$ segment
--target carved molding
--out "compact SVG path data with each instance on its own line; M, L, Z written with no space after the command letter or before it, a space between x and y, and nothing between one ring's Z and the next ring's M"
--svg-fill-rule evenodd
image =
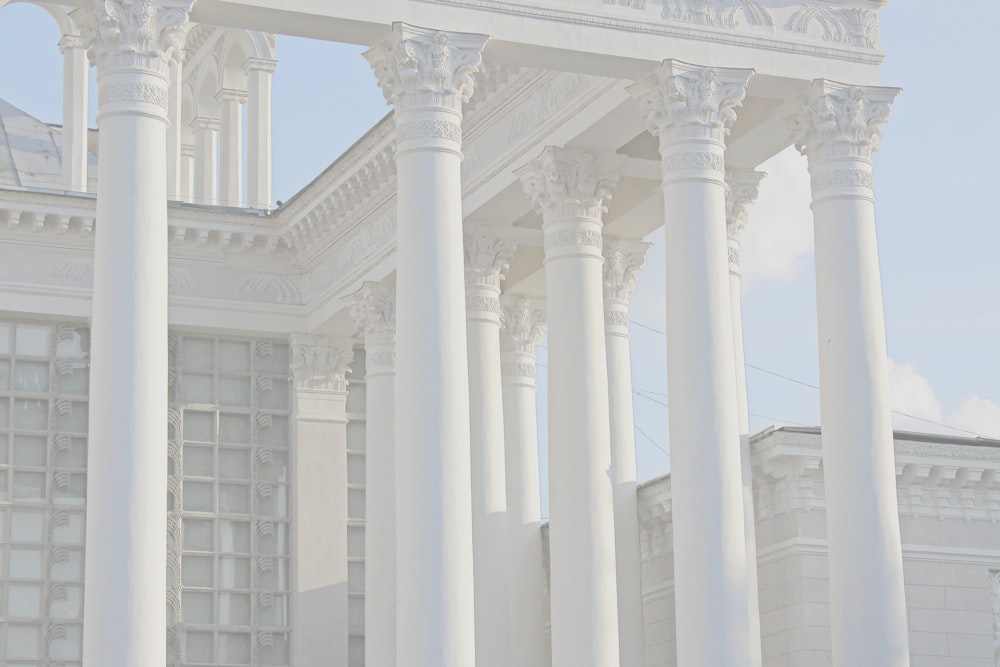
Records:
M756 201L759 193L759 185L766 173L747 169L733 169L727 171L725 178L727 187L726 192L726 221L728 236L737 239L747 224L748 207ZM737 256L736 264L740 263Z
M360 290L354 293L350 298L353 302L350 308L350 313L359 331L364 336L366 347L378 344L390 344L394 341L395 327L395 286L380 282L365 282Z
M835 187L857 187L869 190L874 190L874 177L872 171L868 169L848 169L828 171L814 174L811 178L811 188L814 193L824 189Z
M543 305L537 300L520 297L505 297L502 303L502 320L501 339L503 351L514 352L534 356L538 347L542 343L543 337L542 328L545 323L545 311Z
M348 342L312 336L294 334L290 337L291 355L291 369L296 390L347 392L347 374L354 355L352 347Z
M600 161L592 154L577 150L548 146L540 156L515 172L522 183L523 189L531 200L533 208L544 216L577 216L600 220L611 198L611 193L620 178L618 171L605 161Z
M482 50L488 38L483 35L435 31L395 22L389 36L379 44L365 52L364 56L370 63L387 102L399 109L427 106L458 110L472 95L475 83L474 75L482 64Z
M807 95L800 99L797 111L787 121L796 148L810 159L810 165L814 166L816 162L838 158L859 158L869 160L877 149L883 133L883 125L888 122L892 103L899 92L897 88L849 86L820 80L815 82Z
M650 132L660 139L662 149L668 142L682 138L697 138L721 142L729 133L746 93L746 86L753 72L748 69L730 69L702 67L668 59L656 70L630 86L628 90L637 100Z
M464 234L465 265L466 284L472 286L481 286L499 290L500 283L506 276L510 261L516 255L517 243L511 238L498 235L487 225L480 225Z
M396 140L400 142L424 139L445 139L460 144L462 140L462 129L460 123L439 119L423 119L396 124Z
M545 229L544 238L544 248L547 254L556 249L565 247L576 248L592 248L601 250L603 242L603 235L599 230L574 228Z
M806 35L810 33L814 24L819 26L821 39L825 42L838 43L866 49L878 49L880 40L877 10L866 8L833 7L810 5L797 10L785 26L785 30L800 35Z
M99 87L98 92L99 104L101 105L124 102L140 102L154 105L166 110L168 106L168 92L166 86L155 85L145 82L127 81L129 82L113 82Z
M81 33L88 46L91 59L100 64L108 64L116 68L129 67L143 69L153 67L161 71L172 61L181 56L189 12L194 0L91 0L73 14L81 26Z
M627 304L638 282L638 274L644 264L646 254L652 244L635 240L614 240L605 242L604 249L604 265L603 269L605 298L620 301Z
M770 27L774 25L771 15L754 0L663 0L662 18L695 25L734 29L743 25L763 27Z

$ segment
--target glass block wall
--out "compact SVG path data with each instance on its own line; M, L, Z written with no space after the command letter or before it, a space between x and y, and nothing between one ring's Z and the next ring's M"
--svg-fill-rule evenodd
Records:
M365 636L364 631L365 609L364 603L365 491L366 468L365 463L365 413L366 399L365 376L366 372L364 350L356 347L354 360L349 375L347 406L347 469L348 491L348 605L349 617L348 640L349 667L363 667L365 661L364 646Z
M88 373L86 357L87 331L70 326L45 323L18 323L0 320L0 666L13 667L49 665L80 666L82 645L83 553L85 521L85 483Z
M240 340L181 334L170 337L170 367L168 539L168 665L183 667L218 665L289 665L291 648L289 460L290 409L289 350L287 343L264 340Z

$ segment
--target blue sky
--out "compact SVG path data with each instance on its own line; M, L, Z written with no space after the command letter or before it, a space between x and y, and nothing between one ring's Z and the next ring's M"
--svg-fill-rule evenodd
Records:
M989 0L962 0L963 13L941 12L941 3L928 0L897 0L882 12L883 84L903 87L875 162L878 227L895 408L931 422L897 416L897 426L907 429L1000 436L1000 226L995 206L1000 192L1000 129L995 121L1000 93L989 77L989 66L1000 61L1000 47L991 29L1000 21L1000 4ZM789 150L760 167L768 173L744 237L744 317L752 429L756 431L773 424L819 424L818 373L811 217L804 159ZM288 199L346 149L388 110L359 47L278 37L279 68L274 81L274 147L275 199ZM668 470L665 358L663 304L662 235L649 237L655 243L634 301L633 320L651 328L633 327L637 444L641 480ZM52 19L36 7L18 3L0 9L0 96L47 122L60 122L62 58L56 45L60 36Z

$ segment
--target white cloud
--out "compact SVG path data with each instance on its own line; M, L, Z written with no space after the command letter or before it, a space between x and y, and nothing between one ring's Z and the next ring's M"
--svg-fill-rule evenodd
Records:
M757 283L770 281L787 282L797 278L813 248L813 235L810 184L806 161L794 148L790 147L760 165L759 170L768 174L761 182L759 199L748 210L748 224L742 236L741 257L744 291Z
M892 415L895 429L965 436L971 434L962 431L968 431L985 437L1000 438L1000 406L987 399L976 396L965 397L953 410L946 411L929 380L918 373L914 363L899 363L889 360L889 365L892 405L897 414Z

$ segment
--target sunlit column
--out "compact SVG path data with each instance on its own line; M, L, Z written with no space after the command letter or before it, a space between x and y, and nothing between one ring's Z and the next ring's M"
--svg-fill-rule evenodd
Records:
M191 1L123 0L115 4L94 1L75 13L97 68L99 111L99 169L94 257L88 450L83 664L107 667L164 667L166 649L167 427L167 305L168 285L166 139L170 61L176 56Z
M740 434L740 448L744 512L744 531L746 544L749 629L751 667L760 667L762 661L756 543L756 528L754 508L750 446L750 434L743 332L742 303L742 276L740 266L740 236L747 223L747 207L757 199L759 182L766 174L750 170L731 169L726 172L727 191L726 198L726 218L730 283L730 298L732 313Z
M88 97L89 79L89 63L83 38L77 35L65 35L59 42L64 61L62 152L62 175L63 185L67 190L82 192L87 191L88 171L88 125L89 103Z
M834 667L869 665L905 667L909 664L907 624L898 513L884 315L876 235L873 183L873 158L898 88L854 87L817 79L789 123L797 148L808 157L815 232L823 456L829 565L832 654Z
M472 493L472 521L476 623L476 667L510 667L509 607L504 438L500 348L500 284L517 247L512 239L498 236L483 224L465 235L466 269L466 309L469 355Z
M220 123L217 118L197 117L191 121L195 144L195 156L194 203L205 204L218 204L218 179L219 175L218 142Z
M614 491L615 548L616 555L620 662L621 667L643 667L644 633L641 579L641 559L639 539L637 480L629 323L629 302L650 244L639 241L606 241L604 251L604 299L611 437L611 475Z
M670 60L631 87L651 132L659 138L665 212L666 312L675 582L677 653L679 666L745 667L751 660L749 630L746 555L736 373L727 253L724 165L725 138L743 100L751 70L705 68Z
M250 58L244 63L243 70L247 78L248 101L247 112L247 207L269 210L272 204L272 79L277 63L272 60Z
M508 546L508 577L510 609L510 665L522 667L547 667L549 660L545 630L544 572L542 558L541 513L537 416L536 351L541 342L545 315L543 303L519 297L503 297L501 368L504 421Z
M293 334L290 339L292 377L294 384L292 414L294 427L295 475L293 511L295 570L292 618L295 622L291 663L305 665L333 664L346 665L348 660L348 640L347 493L346 374L353 357L352 342L348 339L332 339Z
M247 99L247 92L229 89L221 89L217 95L221 118L220 153L221 163L219 187L219 203L226 206L241 207L243 203L243 107Z
M395 341L395 286L382 282L366 282L354 296L351 314L364 339L366 359L366 427L365 594L365 664L369 667L396 667L396 512L394 423Z
M397 309L396 442L401 443L397 451L397 548L402 557L397 564L397 654L413 667L467 667L475 663L469 398L462 222L461 169L462 105L473 92L473 75L480 65L486 36L433 31L397 23L383 41L366 53L386 97L395 109L398 230L396 255Z
M602 213L619 176L616 170L598 162L593 155L576 150L547 147L541 156L517 172L534 208L543 215L548 324L549 391L549 465L552 667L605 667L618 664L619 654L612 482L609 473L611 462L607 360L605 342L602 273Z

